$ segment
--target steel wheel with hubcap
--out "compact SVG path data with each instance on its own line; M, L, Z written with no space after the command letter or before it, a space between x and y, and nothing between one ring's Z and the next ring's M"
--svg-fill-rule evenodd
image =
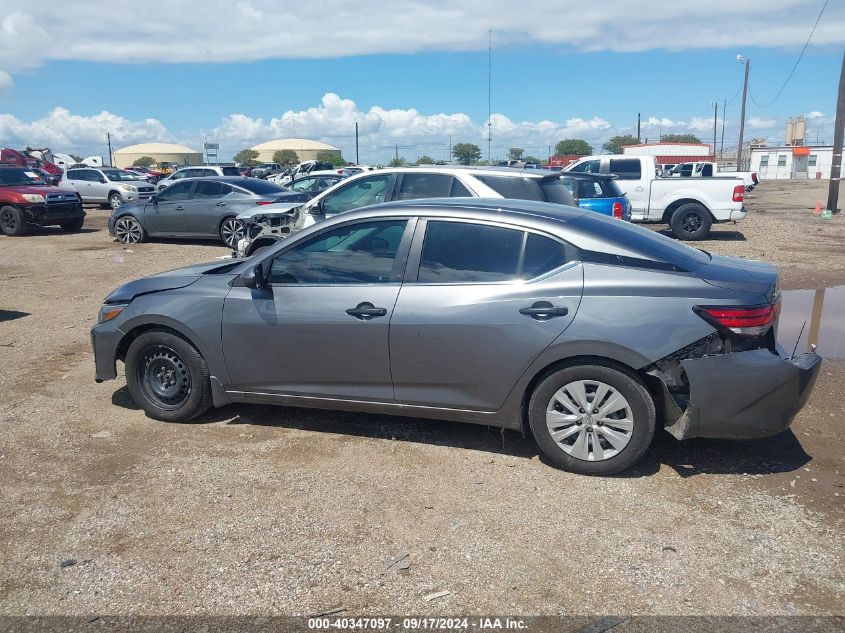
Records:
M114 228L115 235L118 240L123 243L135 243L142 242L146 236L146 232L139 222L133 216L122 216L116 220Z
M112 209L116 209L123 204L123 200L120 194L115 192L109 196L109 203Z
M602 475L611 474L626 469L640 459L651 443L655 426L655 409L653 401L642 380L631 370L602 364L568 366L552 371L541 380L531 395L528 411L529 425L536 441L546 457L557 466L577 473Z
M600 461L612 458L625 448L630 441L633 430L633 422L631 408L624 396L609 385L601 381L581 380L566 384L553 395L547 407L546 423L552 437L565 452L575 458L588 461Z
M233 217L228 217L221 223L220 232L220 236L225 245L231 248L236 248L239 240L244 237L244 226L242 222Z

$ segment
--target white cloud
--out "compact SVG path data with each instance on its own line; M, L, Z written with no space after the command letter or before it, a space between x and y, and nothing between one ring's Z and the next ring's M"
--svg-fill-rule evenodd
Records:
M14 84L12 77L7 72L0 70L0 93L5 92L11 89Z
M56 10L56 3L22 2L0 22L0 68L8 73L34 67L50 60L156 62L225 62L280 58L321 58L388 53L485 50L488 30L493 30L495 46L553 45L580 51L639 51L656 49L685 50L705 48L768 47L783 48L800 46L816 16L819 3L806 0L769 0L761 12L759 0L711 0L705 3L633 3L626 0L611 0L586 7L570 3L547 2L532 5L530 11L510 0L470 0L460 3L438 0L324 0L318 4L282 2L275 0L204 0L201 4L195 0L169 0L162 15L155 15L126 0L72 3L73 10ZM845 3L830 3L813 37L813 45L838 45L845 42ZM620 25L625 25L624 36L614 36Z
M221 144L220 160L229 160L236 151L271 139L295 136L320 140L342 148L347 159L354 159L354 126L358 122L362 163L385 163L392 157L397 144L401 156L413 161L422 154L447 159L449 136L454 142L471 142L479 145L486 157L487 121L473 121L466 113L422 113L416 109L388 109L376 106L363 110L352 100L327 92L318 105L299 111L289 110L269 119L254 118L238 113L223 117L219 125L211 129L173 132L157 119L132 120L107 111L91 116L80 116L58 106L39 120L25 121L9 114L0 114L0 142L16 147L47 146L59 151L86 154L106 154L106 132L111 132L113 147L152 141L173 141L200 148L204 138ZM583 138L599 152L604 141L617 134L636 133L631 125L619 125L600 117L576 117L563 120L515 121L501 114L492 114L492 158L504 158L509 147L523 147L528 154L543 157L557 141L568 138ZM712 119L695 115L686 122L659 116L645 116L643 120L643 139L655 142L659 133L694 133L705 142L712 138ZM782 142L785 118L749 117L746 136L763 137L774 143ZM808 117L808 138L830 141L834 119L812 110ZM733 147L738 136L737 120L725 121L725 148ZM722 120L717 121L720 139Z

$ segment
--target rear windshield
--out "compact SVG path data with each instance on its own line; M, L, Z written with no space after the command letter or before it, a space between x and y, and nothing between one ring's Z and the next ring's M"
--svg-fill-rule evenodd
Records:
M602 238L611 244L617 245L621 249L633 251L647 258L657 260L691 272L710 262L710 255L704 251L693 248L673 239L641 226L608 218L600 214L588 213L571 220L571 226Z
M619 197L623 195L621 190L615 180L609 179L602 179L603 188L605 192L607 197Z
M235 167L222 167L222 175L227 176L240 176L240 170Z
M289 189L271 182L264 180L252 178L244 178L243 180L238 182L237 185L259 195L279 194L289 191Z
M476 177L482 182L504 198L511 199L518 199L538 201L547 201L538 179L532 179L513 177L482 175Z

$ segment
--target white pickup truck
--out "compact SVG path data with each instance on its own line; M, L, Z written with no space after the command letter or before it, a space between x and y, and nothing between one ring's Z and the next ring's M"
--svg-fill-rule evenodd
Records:
M675 165L672 169L665 173L666 176L675 177L734 177L743 179L747 193L752 191L759 181L756 172L723 171L719 170L717 163L711 162L687 162Z
M730 177L696 178L665 178L657 176L657 166L654 156L606 155L583 157L566 167L565 171L608 174L615 174L617 184L630 200L632 207L632 221L663 223L669 224L675 236L684 240L700 240L706 238L713 223L736 221L746 218L746 212L743 205L745 186L741 179Z

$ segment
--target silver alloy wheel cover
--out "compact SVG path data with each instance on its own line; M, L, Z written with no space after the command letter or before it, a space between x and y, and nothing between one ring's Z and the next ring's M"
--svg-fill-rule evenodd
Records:
M583 461L603 461L618 455L629 443L633 433L634 423L631 407L626 398L615 388L603 382L595 380L578 380L565 385L552 396L546 411L546 423L551 437L560 448L570 456Z
M244 235L244 226L240 221L234 218L227 218L223 223L221 227L221 236L225 244L231 248L235 248L238 242Z
M123 202L122 197L116 193L109 197L110 206L114 209L118 208ZM117 204L115 204L115 200L117 200Z
M115 224L115 235L120 242L125 243L139 243L142 237L142 228L136 219L131 216L125 216L118 219Z

